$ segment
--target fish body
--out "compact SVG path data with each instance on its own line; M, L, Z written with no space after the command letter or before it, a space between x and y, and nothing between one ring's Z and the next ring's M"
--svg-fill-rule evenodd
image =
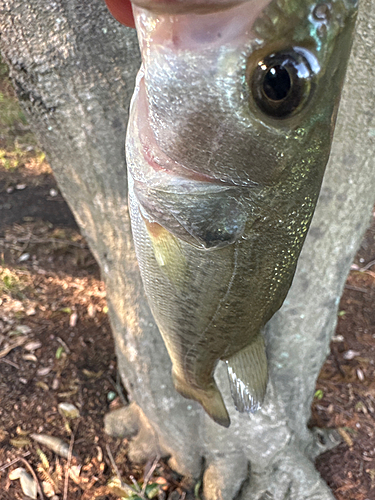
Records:
M130 213L137 258L149 303L173 364L172 373L176 389L184 396L197 400L217 423L228 427L230 420L213 375L219 360L226 360L234 403L239 411L256 412L263 400L267 383L267 362L262 332L264 325L282 305L292 281L298 258L314 211L330 149L339 98L350 48L357 7L356 0L334 0L325 3L308 0L249 0L245 1L211 0L160 1L140 0L134 11L143 61L132 102L127 137Z

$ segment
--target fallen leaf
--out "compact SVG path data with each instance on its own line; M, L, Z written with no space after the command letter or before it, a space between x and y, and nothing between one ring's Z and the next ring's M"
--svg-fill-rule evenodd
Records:
M38 361L37 357L33 354L26 354L22 356L23 359L27 361L37 362Z
M68 458L69 449L69 445L64 441L60 438L44 434L30 434L30 437L39 443L45 446L51 450L58 455L64 458Z
M59 413L63 415L67 418L74 419L79 417L80 416L80 412L79 411L73 404L65 402L61 402L63 403L59 403L58 408Z
M42 343L39 341L32 341L25 344L24 349L28 350L29 351L34 351L42 347Z
M337 430L340 435L344 440L349 447L352 448L354 443L350 436L346 431L346 430L342 428L338 428Z
M75 327L77 323L78 317L78 316L77 312L73 312L70 316L69 321L69 326L71 327Z
M2 358L4 357L10 352L14 349L24 344L28 339L27 337L21 337L17 338L6 347L0 351L0 358Z
M96 309L94 305L95 304L90 303L87 308L87 312L89 317L92 318L94 318L96 314Z
M82 370L83 373L86 377L95 379L99 378L103 375L104 371L105 370L101 370L97 372L92 371L85 369Z
M16 448L22 448L30 445L31 443L31 442L28 438L22 437L18 437L16 438L10 439L10 443Z
M18 325L17 327L16 325L15 331L20 334L26 335L30 333L31 333L32 330L30 326L26 325Z
M39 387L45 391L45 392L49 391L49 387L45 382L41 381L37 381L35 385L38 387Z
M37 375L42 376L44 376L48 374L52 369L52 367L50 366L48 367L44 367L37 370Z
M15 469L9 473L9 479L14 480L19 479L23 493L29 497L33 499L37 499L37 484L33 478L27 473L25 469L20 467L20 468Z
M54 494L55 496L55 491L52 485L47 481L43 481L42 483L43 493L48 497L46 498L51 498Z
M360 355L360 353L356 351L351 350L348 350L343 354L343 358L346 360L351 360Z

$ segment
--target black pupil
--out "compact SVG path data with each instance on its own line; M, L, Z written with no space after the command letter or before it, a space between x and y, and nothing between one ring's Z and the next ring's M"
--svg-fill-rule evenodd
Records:
M275 101L279 101L284 99L288 94L291 88L291 81L289 73L282 65L275 65L268 70L264 78L263 83L263 90L266 96L270 99Z

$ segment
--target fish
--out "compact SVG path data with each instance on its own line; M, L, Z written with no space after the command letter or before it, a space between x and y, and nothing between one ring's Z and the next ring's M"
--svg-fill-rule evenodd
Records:
M174 386L181 395L198 402L215 422L225 427L230 426L230 417L214 377L219 360L226 362L233 401L237 411L254 413L263 405L268 382L267 354L263 334L265 325L281 306L291 285L300 253L314 212L330 150L343 81L350 52L358 5L357 0L135 0L133 10L142 58L131 104L126 143L130 216L136 254L147 299L171 360Z

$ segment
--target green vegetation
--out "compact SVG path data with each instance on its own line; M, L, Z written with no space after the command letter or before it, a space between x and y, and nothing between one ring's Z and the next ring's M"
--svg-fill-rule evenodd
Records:
M152 483L145 485L138 483L134 481L133 487L128 485L129 484L125 484L117 477L112 477L108 483L108 487L111 492L122 499L141 500L155 499L159 495L160 491L160 486L156 483Z
M320 389L319 389L315 392L314 397L315 399L320 400L323 398L324 394L322 390Z
M8 67L0 60L0 124L1 136L4 132L4 129L8 129L8 132L13 129L17 124L21 124L24 128L27 124L26 119L15 97L15 94L10 82L8 75Z
M21 166L25 166L26 164L35 163L39 165L43 164L45 160L45 154L41 151L32 147L32 156L30 153L29 147L19 147L19 141L15 140L13 144L8 141L5 148L0 148L0 166L6 170L12 171L16 169ZM0 124L0 131L1 129L1 122Z
M2 293L8 295L18 298L23 298L22 292L26 286L22 279L18 276L16 272L8 268L0 267L0 296Z

